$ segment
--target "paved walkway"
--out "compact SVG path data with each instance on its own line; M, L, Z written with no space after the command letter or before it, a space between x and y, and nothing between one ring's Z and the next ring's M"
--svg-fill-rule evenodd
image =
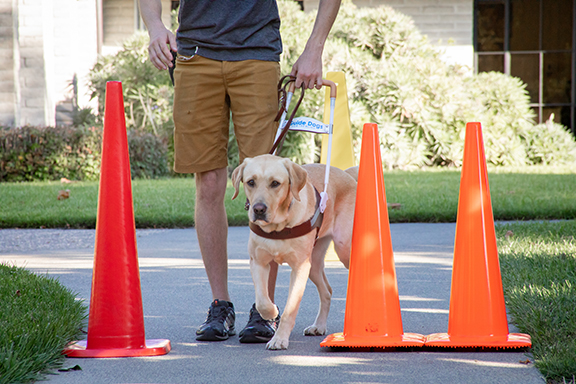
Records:
M461 352L448 349L440 351L386 352L335 351L318 346L323 337L305 337L301 331L313 322L317 309L317 295L315 287L309 281L292 335L289 349L285 351L266 351L263 344L243 345L235 337L223 342L196 342L194 331L203 321L211 299L207 278L204 272L194 229L167 229L163 230L138 230L137 235L146 335L147 339L171 339L172 350L168 355L156 357L110 359L67 359L65 367L80 365L82 369L49 376L49 382L56 384L81 383L400 383L488 383L541 384L545 381L534 366L521 363L532 356L517 350L502 352ZM404 331L428 334L447 331L455 224L392 224L391 229L402 312ZM94 230L45 230L0 230L0 259L54 277L89 303L91 285L94 239ZM249 310L254 300L254 291L248 263L247 247L248 227L233 227L229 235L229 275L230 289L237 312L237 328L241 329L247 322ZM332 308L328 321L329 333L341 332L343 328L348 271L337 262L327 262L327 274L334 291ZM286 299L290 269L282 265L279 273L277 298L280 308Z

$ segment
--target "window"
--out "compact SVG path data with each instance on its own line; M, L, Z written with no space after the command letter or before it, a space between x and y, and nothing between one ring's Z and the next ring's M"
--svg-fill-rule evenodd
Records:
M576 134L575 116L576 110L576 0L475 0L475 64L477 72L499 71L522 79L527 85L531 106L536 113L538 123L545 122L553 113L555 121L568 127Z

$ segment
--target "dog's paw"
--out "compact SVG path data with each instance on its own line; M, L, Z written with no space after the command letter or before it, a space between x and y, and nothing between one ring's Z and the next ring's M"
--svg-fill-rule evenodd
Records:
M309 336L321 336L325 335L327 331L326 327L320 327L315 325L311 325L304 330L304 335Z
M263 319L268 320L276 319L279 315L279 311L277 306L273 304L268 305L264 305L258 306L258 303L257 305L257 309L260 315Z
M276 335L266 344L266 349L271 350L283 350L287 349L289 344L289 340L287 339L282 339Z

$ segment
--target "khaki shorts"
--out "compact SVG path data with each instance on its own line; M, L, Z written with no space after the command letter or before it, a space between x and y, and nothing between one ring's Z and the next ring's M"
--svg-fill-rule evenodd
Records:
M227 167L228 163L227 150L229 138L229 120L232 113L235 135L239 146L240 163L246 158L268 153L272 147L278 124L274 119L278 112L278 93L277 86L280 75L279 63L275 62L254 60L233 62L211 60L197 55L191 58L178 58L174 74L175 86L173 114L175 127L174 132L175 159L174 170L179 173L197 173Z

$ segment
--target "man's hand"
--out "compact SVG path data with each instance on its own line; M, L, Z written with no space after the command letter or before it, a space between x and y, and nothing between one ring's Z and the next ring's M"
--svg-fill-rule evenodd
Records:
M153 31L149 31L150 37L150 41L148 49L150 60L156 68L163 70L167 69L172 66L172 51L177 52L177 46L174 34L165 28L159 28Z
M315 87L319 90L322 86L322 49L316 50L306 48L293 66L291 73L291 75L296 76L295 87L298 88L303 84L305 88L311 89Z
M318 11L311 35L302 54L295 63L292 68L291 75L296 76L295 87L301 87L303 85L307 88L311 89L315 87L319 90L322 86L322 55L324 46L326 39L335 20L340 6L341 0L320 0Z
M139 5L141 16L148 30L150 40L148 49L150 60L156 68L163 70L167 69L172 66L172 55L171 51L177 52L177 45L175 35L167 29L162 22L161 18L162 8L161 0L139 0Z

